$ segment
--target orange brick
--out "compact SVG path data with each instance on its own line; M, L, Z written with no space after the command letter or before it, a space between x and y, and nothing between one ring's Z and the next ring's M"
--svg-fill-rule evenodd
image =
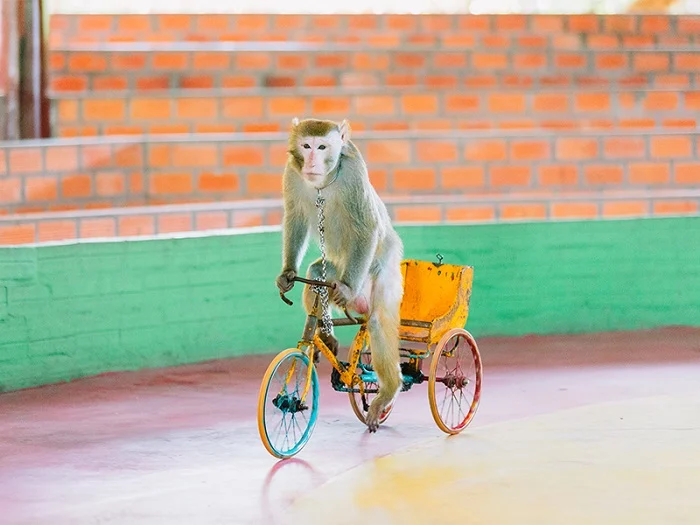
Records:
M346 96L338 96L334 97L312 97L312 113L318 115L338 114L347 115L350 111L350 98Z
M589 159L598 157L598 145L596 139L580 138L558 138L556 144L556 158L563 160Z
M83 116L86 121L103 121L124 120L125 116L125 101L122 99L87 99L83 101Z
M491 22L494 18L489 15L473 15L458 15L457 17L459 29L469 32L474 31L491 31Z
M396 112L394 96L366 96L360 95L355 98L355 110L360 115L392 115Z
M143 152L140 145L126 146L121 147L115 144L115 149L113 157L114 164L119 167L135 167L143 165Z
M519 14L505 14L494 17L497 32L504 31L525 31L527 28L527 17Z
M6 150L0 149L0 175L4 175L7 173L6 158Z
M46 171L50 172L59 171L69 171L76 170L78 166L78 155L77 148L68 146L64 147L47 147L45 150L46 160Z
M629 179L631 184L663 184L670 181L670 169L668 163L633 163L629 165Z
M698 212L698 202L692 201L685 201L680 200L676 201L656 201L653 205L653 213L659 215L696 215Z
M480 98L476 95L450 94L446 96L446 110L448 113L476 111L480 108Z
M402 111L407 115L416 114L435 114L438 110L437 96L432 94L426 95L403 95L401 98Z
M112 160L112 152L110 146L104 145L84 145L80 148L81 164L82 168L86 170L91 169L108 166L111 166Z
M415 30L417 26L417 18L414 16L406 14L386 14L384 19L387 28L391 30L400 30L404 31L411 30Z
M277 196L282 194L282 176L278 173L249 173L246 178L248 194L259 195L272 195Z
M195 119L214 118L218 115L217 98L183 98L177 100L176 108L177 116L181 118Z
M61 181L61 193L63 197L70 198L77 198L90 196L92 192L92 181L89 175L78 174L69 176L63 177Z
M222 229L228 228L228 214L225 212L197 212L195 219L195 229L201 231L201 230Z
M306 114L306 100L302 97L273 97L268 97L268 114L271 116L279 116L283 115L290 116L296 116Z
M490 182L491 186L525 186L530 184L531 178L531 168L528 166L518 166L510 165L508 166L492 166L490 169Z
M489 111L497 113L517 113L525 111L525 96L521 94L493 94L488 96L488 105Z
M365 155L369 165L393 163L391 164L405 164L410 162L411 158L411 145L408 141L400 140L387 140L383 141L372 141L367 143Z
M433 63L436 68L467 68L467 55L463 52L438 52L433 55Z
M398 222L440 222L441 218L441 210L439 206L397 206L394 210L394 220Z
M669 54L661 53L639 53L634 55L633 60L633 66L635 71L643 72L652 71L669 71L670 65Z
M675 159L692 156L692 146L691 137L687 136L659 136L651 138L651 156L654 158L668 158Z
M193 189L192 178L191 174L187 173L160 173L156 174L151 174L149 191L152 195L185 194L191 193Z
M228 118L249 117L263 117L263 97L259 96L255 96L253 97L239 97L223 98L223 115Z
M594 202L556 202L552 204L551 213L554 218L595 218L599 215L598 204Z
M199 175L198 186L199 190L203 192L238 192L240 187L238 175L233 173L207 172Z
M158 14L160 15L155 15L157 20L157 27L162 30L175 31L173 30L181 31L190 29L194 18L188 14Z
M678 109L679 105L679 98L677 93L669 92L648 92L644 101L644 109L651 111L657 110L661 111Z
M434 169L425 168L421 169L415 168L408 168L404 169L395 169L393 175L393 188L396 190L434 190L436 186L436 175Z
M696 119L665 119L662 124L663 127L668 128L679 128L692 129L697 127L698 123ZM653 128L653 125L648 126Z
M644 216L648 215L648 204L643 201L616 201L611 202L605 202L603 206L603 215L608 217L625 216Z
M555 55L555 66L558 68L583 68L587 66L586 56L582 54L570 53L559 53Z
M84 218L80 220L79 227L79 238L85 238L115 237L116 233L116 223L114 218L108 217L103 218Z
M545 140L530 140L528 141L515 141L511 143L510 152L510 158L513 160L541 160L551 158L551 150L549 142Z
M539 168L539 183L546 186L555 185L563 186L572 185L576 185L578 182L578 168L574 165L568 165L544 165Z
M268 27L268 21L271 17L267 14L250 14L249 13L237 15L234 20L236 28L241 30L250 31L265 31Z
M0 178L0 203L16 203L22 201L22 190L21 179L17 178L4 178Z
M41 172L43 168L42 163L42 150L39 148L19 148L17 149L9 149L9 169L10 173L17 174L32 173Z
M700 110L700 91L695 92L688 92L684 94L684 102L686 110Z
M56 220L54 221L40 221L38 224L38 242L58 241L74 239L77 237L77 226L75 220Z
M171 116L171 103L170 99L164 98L135 98L131 100L130 109L130 118L136 120L169 119Z
M51 77L51 90L58 92L64 92L83 91L87 89L87 79L85 76L72 75L68 76L55 76Z
M231 223L234 228L263 226L263 224L274 225L280 224L281 220L281 215L277 217L275 211L267 211L267 220L264 220L262 211L252 210L236 210L231 213Z
M58 192L57 181L56 177L30 177L25 180L25 197L27 201L53 201L57 199Z
M193 53L193 67L195 71L204 70L226 70L230 68L230 56L224 53L208 52Z
M286 144L282 143L276 143L270 145L269 150L268 165L270 166L281 167L285 166L288 158L288 148ZM262 165L262 162L258 163Z
M700 68L700 54L696 53L674 53L674 57L675 69L680 71L697 72Z
M592 185L600 185L605 184L618 185L622 183L624 179L624 175L623 168L618 165L592 165L584 167L584 176L587 184Z
M500 218L506 220L533 219L544 219L546 216L546 208L544 204L501 204L500 209Z
M404 73L400 74L387 74L383 82L388 86L395 87L405 87L418 85L418 76L413 74ZM379 85L374 77L366 77L361 77L352 83L343 82L343 85L355 85L359 87L375 86Z
M491 206L463 206L461 207L449 207L446 211L446 218L448 222L465 222L488 221L495 219L495 209Z
M388 184L388 175L386 170L379 169L373 168L369 168L369 176L370 182L375 189L379 192L386 191Z
M147 33L151 31L151 17L148 15L121 15L117 17L118 29L127 32Z
M105 71L107 68L107 62L105 54L85 52L80 52L71 54L68 63L68 67L71 72L94 72Z
M181 77L180 84L181 89L212 89L214 86L214 80L212 76L208 75L199 75L197 76L185 76Z
M574 32L591 33L597 33L600 29L600 22L603 18L598 15L572 15L568 17L568 22L569 30Z
M190 213L177 213L175 214L159 214L157 218L157 229L158 233L188 232L192 230L192 218Z
M151 215L131 215L129 216L123 216L118 218L118 232L120 236L129 236L152 235L155 233L155 228L154 217Z
M151 59L152 63L154 69L175 70L185 70L190 68L189 60L189 54L182 52L154 52Z
M564 25L564 17L560 15L537 15L531 17L532 30L537 33L558 33L563 31Z
M469 167L446 167L441 170L441 189L456 189L478 187L483 187L485 184L484 168L475 166Z
M110 58L111 70L116 71L126 70L130 71L141 70L145 69L147 55L142 53L128 53L124 54L120 53L111 53Z
M49 53L49 69L52 71L60 71L64 69L66 64L66 57L64 53L59 51L51 50Z
M124 194L126 186L125 183L125 177L123 173L102 171L96 174L96 194L102 196L112 196Z
M675 166L675 182L678 184L700 184L700 163L677 163Z
M60 122L74 122L77 120L78 112L78 100L59 100L55 102L59 105L57 109L59 123Z
M563 94L534 94L533 105L535 111L548 112L565 112L570 110L570 95L561 93Z
M176 144L172 146L171 152L172 166L177 167L213 167L218 165L218 154L216 145L198 145Z
M457 160L457 148L455 142L437 141L421 141L417 143L417 152L418 160L422 162L451 162Z
M137 78L136 85L136 89L140 91L157 90L162 90L170 88L170 79L166 76L148 76L146 77L141 77Z
M646 155L646 145L644 137L612 137L604 139L604 153L607 158L644 158Z
M596 69L622 69L628 67L627 56L622 53L604 53L596 56Z
M507 157L507 153L506 142L503 140L475 140L468 143L465 149L465 159L472 161L490 161L505 160Z
M610 95L607 93L583 93L581 94L577 94L575 98L575 109L578 111L610 111Z
M472 56L472 67L476 69L504 69L508 67L508 58L506 54L498 53L474 53Z
M473 47L477 44L473 35L465 34L446 34L441 37L442 48L460 48L460 49Z
M379 55L375 53L355 53L353 56L352 65L354 70L375 70L382 71L388 69L390 64L390 55L384 54Z
M645 34L650 33L664 33L669 31L670 27L670 20L668 15L645 15L645 16L639 18L640 29L641 33Z
M126 90L128 85L128 81L126 77L120 76L101 76L93 79L93 89L96 91L119 91Z
M17 225L8 225L6 226L0 225L0 245L15 245L33 243L35 242L35 224L19 224Z
M398 52L394 57L394 63L395 67L400 69L409 68L423 68L426 66L425 55L421 53L410 53Z
M547 56L542 53L519 53L514 56L514 62L515 68L519 70L524 69L530 69L543 68L547 66Z
M223 150L223 164L226 166L260 166L264 164L264 153L262 147L258 146L238 145L234 145L232 146L225 146ZM286 145L284 148L284 159L286 162Z
M108 15L84 14L77 18L78 26L78 31L83 32L90 32L94 31L107 32L113 30L113 23L114 17Z
M344 54L338 53L326 54L320 54L315 57L314 66L318 68L343 69L344 70L350 67L349 55Z

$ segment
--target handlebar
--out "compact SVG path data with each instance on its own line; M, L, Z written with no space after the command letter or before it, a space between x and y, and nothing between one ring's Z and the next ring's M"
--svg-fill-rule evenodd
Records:
M302 282L303 283L314 286L318 286L330 288L335 288L335 283L325 281L302 278L297 276L292 279L292 281ZM291 306L293 302L285 296L285 292L280 291L280 298L287 304ZM347 318L354 322L358 321L348 312L347 308L344 308L344 312Z

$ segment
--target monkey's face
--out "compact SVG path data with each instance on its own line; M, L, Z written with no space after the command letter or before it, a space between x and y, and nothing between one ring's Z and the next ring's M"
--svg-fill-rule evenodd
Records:
M319 187L324 185L328 176L337 165L343 145L343 140L339 131L333 130L323 136L302 136L298 139L297 146L298 155L304 160L301 167L301 174L308 183L315 187Z

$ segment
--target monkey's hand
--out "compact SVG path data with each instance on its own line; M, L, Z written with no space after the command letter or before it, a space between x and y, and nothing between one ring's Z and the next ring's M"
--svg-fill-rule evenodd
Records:
M334 287L329 291L331 300L341 308L345 308L355 297L355 295L350 287L340 281L333 281Z
M285 270L276 278L276 283L279 289L283 293L287 292L295 285L293 280L297 275L296 271L292 270Z

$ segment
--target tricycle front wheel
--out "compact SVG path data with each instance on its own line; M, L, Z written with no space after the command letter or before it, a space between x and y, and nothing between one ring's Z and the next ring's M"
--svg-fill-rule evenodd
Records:
M431 364L428 386L429 403L434 420L440 429L449 434L456 434L462 431L473 419L479 404L482 379L482 365L479 351L476 342L470 333L459 327L447 332L436 346Z
M316 423L318 412L319 383L316 370L305 353L292 347L278 354L268 367L261 384L258 401L258 429L263 444L270 454L278 458L289 458L298 453L308 441ZM307 394L303 397L305 387L309 372L312 374Z
M367 413L372 400L377 395L379 386L377 382L373 381L361 382L363 389L363 393L352 391L348 393L351 406L354 413L359 420L364 424L366 424ZM355 352L359 352L359 364L364 365L365 369L373 370L371 364L371 351L367 343L368 339L358 335L355 341L351 347ZM379 422L381 424L387 420L393 408L393 403L384 409L380 415ZM364 370L362 366L358 366L357 374L362 374ZM354 355L349 355L349 362L354 362ZM361 388L359 384L354 386L353 390Z

